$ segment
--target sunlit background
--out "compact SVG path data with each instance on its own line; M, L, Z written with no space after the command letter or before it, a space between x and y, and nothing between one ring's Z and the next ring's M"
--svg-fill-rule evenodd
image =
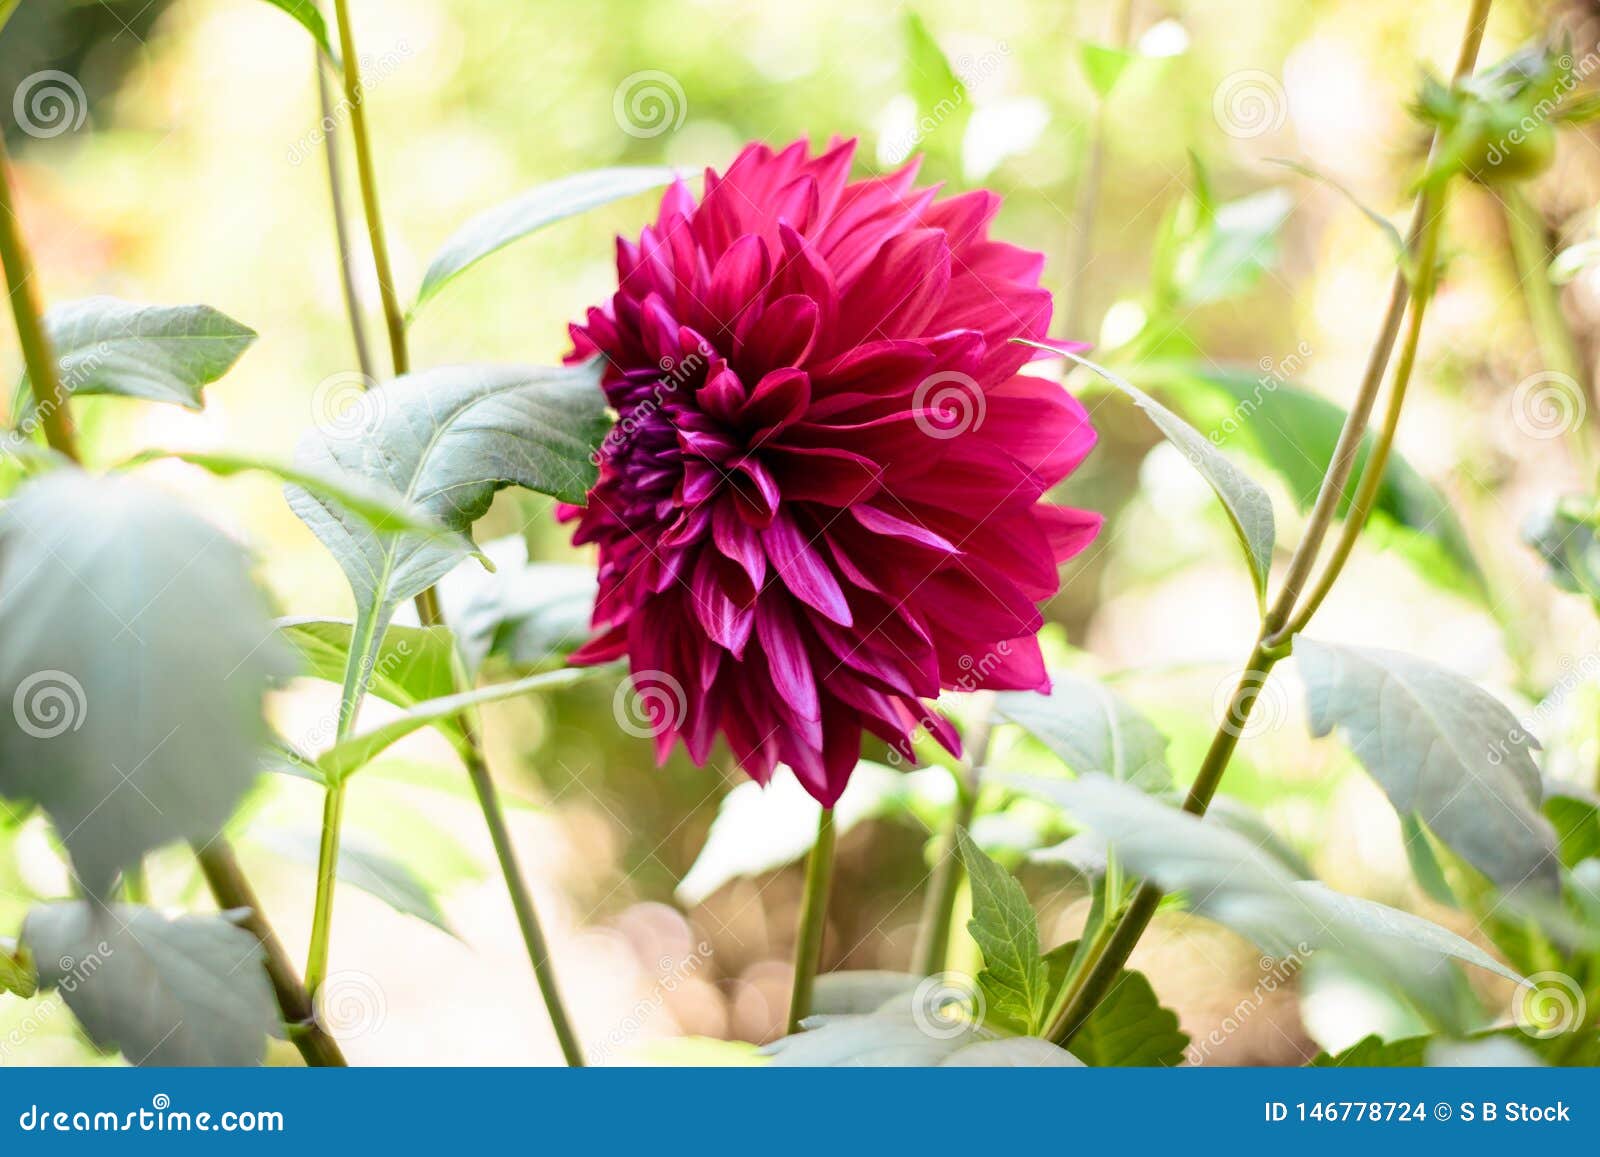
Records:
M1391 243L1347 197L1273 158L1308 164L1402 228L1427 134L1405 111L1425 67L1448 70L1467 7L1461 0L1070 3L1022 0L906 5L850 2L359 0L353 4L395 274L408 299L435 249L466 218L545 178L612 163L725 164L745 141L860 136L865 170L925 152L924 176L1002 192L1001 237L1050 255L1044 282L1060 295L1055 336L1083 337L1128 365L1186 360L1347 400L1358 381L1394 268ZM341 291L310 43L301 27L261 0L27 0L0 39L0 99L51 69L83 91L85 116L24 131L7 115L23 220L46 303L105 293L144 303L211 303L261 335L199 413L117 399L79 402L87 453L106 464L150 446L241 449L286 458L355 359ZM800 875L781 853L814 817L797 792L771 794L763 815L683 883L737 774L721 750L709 768L655 767L649 744L613 722L613 684L488 709L486 732L580 1035L592 1060L611 1064L732 1054L664 1043L685 1036L764 1042L782 1032ZM1398 449L1453 509L1485 579L1477 595L1438 557L1450 523L1424 505L1363 548L1316 624L1320 636L1412 650L1469 675L1503 696L1558 755L1546 770L1596 787L1599 632L1583 601L1550 588L1519 527L1553 495L1586 488L1593 406L1520 389L1552 359L1531 322L1499 197L1470 187L1450 204L1446 278L1431 313ZM549 1063L559 1059L477 809L443 740L409 739L350 788L347 853L371 852L375 878L341 887L332 956L352 1063ZM1048 610L1054 658L1107 677L1173 736L1172 768L1190 777L1257 625L1255 605L1226 524L1204 484L1127 403L1082 383L1102 444L1062 497L1111 516ZM1339 744L1309 739L1293 666L1268 688L1223 791L1250 805L1333 886L1415 910L1469 934L1471 923L1418 892L1391 807ZM1212 925L1176 912L1162 916L1133 959L1195 1038L1233 1020L1206 1064L1295 1063L1373 1031L1421 1030L1400 1005L1314 960L1242 1018L1236 1012L1267 976L1257 949ZM414 364L560 358L567 321L610 292L614 233L636 231L653 209L647 195L559 225L490 259L434 300L412 328ZM842 840L824 967L905 969L911 956L931 833L951 791L944 772L899 770ZM173 462L144 469L250 544L282 614L349 615L351 598L336 567L266 479L225 480ZM308 935L321 793L310 783L270 774L237 820L237 841L274 922L298 957ZM975 834L1025 880L1049 945L1073 936L1085 916L1084 886L1067 868L1030 859L1070 830L1041 806L994 798ZM1595 230L1600 161L1592 136L1564 133L1556 167L1525 192L1550 243L1580 242ZM1235 230L1210 279L1170 300L1156 294L1159 239L1203 184ZM68 876L41 818L0 833L0 934L13 934L29 904L68 892ZM0 997L0 1035L25 1030L0 1064L84 1063L96 1059L55 997ZM1497 3L1482 57L1489 62L1561 23L1584 54L1600 39L1595 4ZM477 530L480 541L524 538L530 558L578 563L544 498L506 493ZM303 680L275 698L274 723L291 743L324 744L337 688ZM186 853L151 858L152 901L177 909L209 903ZM1586 368L1600 333L1600 277L1582 275L1560 296ZM1124 40L1138 55L1102 103L1087 79L1078 42ZM1281 542L1294 542L1302 494L1282 475L1254 468L1276 488ZM1051 770L1044 751L1002 732L995 762ZM358 250L358 280L379 365L385 365L375 286ZM1504 1006L1510 985L1479 973L1487 1007ZM924 29L964 92L955 107L936 108L951 86ZM13 382L21 361L7 323L0 358ZM1097 203L1082 191L1099 140ZM1215 400L1176 398L1218 422Z

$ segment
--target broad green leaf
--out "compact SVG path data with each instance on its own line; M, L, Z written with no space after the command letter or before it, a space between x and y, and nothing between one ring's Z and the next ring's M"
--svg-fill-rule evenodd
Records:
M601 169L569 175L535 187L518 197L474 217L446 241L426 271L412 315L460 273L496 251L548 225L615 201L666 185L676 177L671 167L625 167Z
M1553 892L1558 883L1555 833L1539 811L1543 785L1531 754L1537 744L1508 709L1470 681L1416 657L1382 649L1346 647L1298 637L1294 646L1305 688L1312 735L1323 738L1337 727L1361 763L1384 789L1399 814L1416 816L1444 843L1501 886L1512 890L1528 882Z
M1138 380L1162 391L1217 446L1238 447L1280 475L1302 513L1313 505L1347 414L1342 407L1281 379L1294 372L1298 364L1287 358L1275 371L1258 374L1182 362L1140 366ZM1452 505L1397 452L1391 451L1365 532L1375 543L1392 547L1428 580L1445 589L1488 603L1487 586ZM1347 510L1374 440L1369 431L1357 456L1340 512Z
M303 26L330 61L338 65L338 55L332 43L324 17L315 0L266 0L289 15Z
M119 1049L133 1065L238 1066L259 1064L269 1035L278 1029L278 1011L256 938L221 914L169 919L152 909L129 905L98 908L83 900L34 907L24 923L23 938L40 964L40 987L57 989L89 1036L102 1048Z
M26 998L32 997L37 990L37 977L31 955L27 948L7 938L0 937L0 992L7 992Z
M940 155L951 165L958 163L965 130L972 113L972 105L966 88L919 14L908 8L904 14L903 26L905 49L903 73L906 86L916 105L917 123L924 128L919 140L920 149Z
M1174 274L1174 287L1177 305L1189 309L1233 298L1250 289L1277 260L1278 236L1294 203L1286 190L1273 188L1218 205L1193 239L1178 252Z
M1089 84L1098 97L1103 100L1108 97L1127 68L1136 58L1135 54L1126 50L1083 40L1079 46L1080 61Z
M1217 494L1232 522L1252 574L1259 603L1264 601L1275 541L1275 521L1269 496L1258 484L1223 455L1204 435L1124 378L1075 354L1026 341L1088 368L1128 395L1146 414L1165 437L1183 454Z
M526 541L518 535L484 544L483 553L496 565L492 574L479 568L461 567L444 576L439 589L468 672L476 672L490 656L503 657L512 668L526 671L562 659L588 638L597 586L594 568L568 564L529 562Z
M762 1051L775 1067L825 1068L832 1067L934 1067L967 1046L998 1038L972 1025L949 1024L901 1012L868 1015L831 1017L805 1022L807 1030L765 1045Z
M269 459L229 452L148 450L121 464L124 469L166 459L179 460L199 467L220 477L230 477L250 471L266 473L339 505L365 521L375 530L389 533L412 532L439 539L459 538L458 533L449 530L425 511L411 504L378 480L328 476ZM470 550L470 541L459 543Z
M781 767L766 787L750 781L737 784L722 800L703 849L676 889L676 898L685 906L698 905L732 879L755 876L793 862L808 854L815 841L821 806L802 788L788 767ZM886 813L904 796L905 776L884 766L863 760L857 766L835 807L834 830L841 835L864 820Z
M340 782L361 768L394 743L420 729L454 717L475 707L539 691L546 691L573 685L597 674L606 668L568 668L535 675L515 681L419 702L395 719L341 741L318 756L317 762L330 784Z
M1577 785L1548 783L1543 802L1543 812L1553 825L1557 834L1560 858L1567 867L1574 867L1583 861L1600 856L1600 798Z
M1086 1065L1096 1067L1173 1067L1183 1063L1190 1037L1180 1029L1177 1015L1163 1007L1146 978L1140 972L1124 968L1083 1026L1073 1035L1071 1053ZM1051 951L1050 957L1061 959L1074 956L1079 944L1073 942Z
M1207 810L1207 821L1221 825L1248 840L1258 848L1275 858L1297 879L1311 879L1315 874L1307 860L1270 826L1262 816L1243 803L1228 795L1217 795Z
M1472 944L1430 922L1371 901L1336 893L1313 881L1296 881L1280 862L1238 834L1162 803L1135 789L1097 776L1073 780L1006 777L1005 782L1060 804L1102 835L1129 870L1168 891L1184 893L1193 911L1234 929L1277 957L1301 957L1313 950L1330 952L1388 984L1401 987L1411 999L1446 1021L1458 1015L1443 988L1448 979L1438 971L1446 959L1460 960L1518 981L1521 977Z
M961 858L967 871L972 899L972 917L967 927L983 956L984 969L977 979L986 1002L985 1019L1024 1033L1040 1031L1049 999L1047 970L1041 955L1035 914L1020 884L976 845L963 829L957 833Z
M111 394L176 404L196 411L203 407L201 389L225 374L257 336L254 331L208 306L142 306L103 296L54 306L43 319L58 365L63 388L71 396Z
M448 627L415 627L389 625L375 654L366 684L368 692L404 708L422 701L453 694L457 687L452 637ZM355 625L344 619L290 618L277 620L279 635L301 657L308 675L335 683L342 682Z
M514 484L581 504L596 475L591 459L607 426L596 361L580 366L557 369L460 365L409 375L364 396L366 428L352 432L314 430L301 441L295 465L324 477L378 480L449 528L464 534L488 509L497 490ZM426 590L469 553L465 545L412 534L379 535L337 503L299 487L288 487L289 504L336 557L356 596L359 649L365 652L381 636L395 605Z
M182 838L203 842L215 835L259 773L259 753L269 738L262 705L270 678L291 669L279 647L244 553L230 538L169 497L125 476L98 478L62 470L30 482L0 513L0 700L12 707L19 725L0 728L0 794L39 803L61 834L85 889L100 895L119 871L161 844Z
M1586 596L1595 607L1600 608L1600 543L1596 537L1594 500L1586 496L1570 496L1558 500L1535 513L1525 524L1522 531L1523 540L1537 552L1546 565L1548 580L1559 589Z
M1148 720L1100 682L1057 670L1050 672L1054 691L1048 696L1032 692L1005 692L997 696L995 712L1033 735L1077 774L1100 773L1156 793L1171 787L1171 774L1164 757L1168 741Z
M363 840L358 833L345 832L341 839L336 871L339 880L373 895L401 914L415 917L452 936L457 935L445 916L435 895L411 868L378 847ZM255 835L265 846L290 860L310 866L318 865L320 853L320 831L308 828L257 831Z
M1313 1067L1419 1067L1429 1063L1432 1049L1449 1042L1449 1038L1437 1035L1415 1036L1387 1042L1377 1035L1370 1035L1336 1054L1321 1053L1309 1063ZM1600 1034L1588 1029L1586 1039L1574 1046L1572 1033L1543 1038L1531 1037L1516 1028L1501 1028L1469 1035L1464 1043L1512 1042L1526 1049L1547 1063L1584 1067L1600 1066Z

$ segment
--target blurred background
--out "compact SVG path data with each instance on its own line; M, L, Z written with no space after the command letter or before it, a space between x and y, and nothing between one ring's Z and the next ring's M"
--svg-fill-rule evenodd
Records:
M1060 295L1055 336L1084 338L1123 367L1185 366L1159 383L1222 446L1258 460L1311 444L1227 402L1288 384L1339 403L1353 394L1394 270L1390 242L1341 192L1272 159L1309 164L1402 228L1427 134L1406 112L1424 69L1449 70L1467 8L1460 0L1157 0L771 4L734 0L506 4L500 0L356 0L353 7L389 236L403 298L412 295L434 250L467 218L546 178L613 163L723 166L745 141L859 136L864 173L925 152L924 177L1003 193L998 235L1049 255L1044 281ZM24 223L47 304L105 293L140 302L212 304L261 334L200 414L117 399L80 401L86 449L101 463L145 449L224 446L284 458L355 363L341 292L310 46L303 28L260 0L26 0L0 38L0 84ZM1547 746L1546 772L1595 787L1600 632L1585 602L1551 587L1521 528L1557 495L1591 488L1589 368L1600 345L1600 274L1530 294L1514 240L1552 251L1595 234L1600 162L1592 134L1564 132L1554 167L1514 199L1467 185L1450 203L1443 280L1397 446L1414 469L1317 621L1321 636L1411 650L1472 676L1507 700ZM764 1042L782 1031L808 803L782 788L746 805L763 813L700 858L721 802L742 779L720 751L709 768L655 767L648 742L616 727L612 684L491 708L486 732L584 1045L597 1064L742 1057L686 1037ZM370 876L341 888L332 961L352 1063L550 1063L559 1059L476 808L442 740L419 736L350 790L347 854L369 852ZM1255 631L1256 609L1226 524L1204 484L1130 406L1083 383L1102 444L1060 497L1111 518L1047 610L1054 659L1106 677L1173 737L1172 768L1190 777ZM1133 959L1196 1039L1232 1024L1204 1064L1292 1064L1370 1032L1420 1029L1389 999L1313 962L1281 985L1253 947L1214 926L1174 912L1162 916ZM1310 740L1293 665L1267 689L1223 793L1252 808L1332 886L1416 910L1469 934L1472 923L1417 890L1392 808L1338 744ZM613 287L612 238L654 215L647 195L559 225L490 259L435 300L412 328L414 364L560 358L567 322ZM952 793L942 770L873 774L842 841L825 968L907 968L935 825ZM282 614L349 615L351 598L336 567L265 479L222 480L173 462L145 469L250 544ZM273 774L237 820L237 839L275 924L299 956L309 929L319 791ZM1081 879L1033 855L1071 830L1038 804L986 797L980 841L1023 875L1049 945L1075 935L1086 905ZM65 894L68 879L41 819L0 828L0 933L10 934L33 899ZM0 1005L1 1064L90 1063L96 1058L52 997ZM1582 60L1600 44L1600 4L1501 0L1481 57L1491 63L1536 36L1567 29ZM477 531L510 557L580 564L542 497L505 493ZM305 747L321 743L337 689L304 680L273 703L279 733ZM152 901L191 908L207 903L186 854L150 864ZM1307 476L1282 460L1270 471L1284 542L1295 541ZM1048 771L1051 758L1005 728L994 761ZM1083 40L1128 50L1109 87ZM544 647L573 629L553 584ZM358 250L359 291L376 339L378 296ZM16 381L21 358L6 324L0 366ZM1508 984L1474 978L1489 1006L1504 1007ZM67 94L61 116L37 99L44 82Z

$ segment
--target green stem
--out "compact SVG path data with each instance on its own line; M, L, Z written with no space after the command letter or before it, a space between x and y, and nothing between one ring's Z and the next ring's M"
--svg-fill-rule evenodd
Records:
M1215 793L1258 696L1276 662L1287 654L1290 635L1281 630L1289 622L1344 491L1408 301L1406 269L1397 271L1383 325L1369 358L1358 397L1343 427L1304 537L1294 552L1283 590L1263 619L1262 630L1184 803L1184 811L1203 816ZM1162 897L1161 889L1147 880L1139 886L1101 951L1085 962L1082 981L1046 1034L1056 1043L1066 1048L1112 986L1153 917ZM1453 76L1458 82L1475 67L1492 0L1473 0ZM1407 253L1421 256L1423 237L1435 229L1433 198L1425 191L1419 198L1410 228ZM1426 272L1418 265L1418 279L1425 286L1432 277L1431 261Z
M334 0L340 46L345 100L348 105L356 158L357 172L368 236L389 338L395 377L408 373L409 363L404 315L397 296L380 208L375 170L366 122L363 85L361 80L359 59L353 39L347 0Z
M241 911L240 925L254 934L263 946L265 964L285 1023L308 1065L345 1065L338 1044L315 1025L310 998L226 840L219 835L205 846L194 845L195 853L219 908ZM0 135L0 251L25 362L47 442L55 451L74 461L80 461L66 396L62 391L56 363L43 328L30 257L18 227L12 200L9 161ZM130 877L129 884L134 891L143 891L142 871Z
M14 207L10 161L0 139L0 260L3 264L16 328L35 403L35 411L50 447L73 461L80 461L67 395L64 391L57 365L41 321L42 314L31 258L22 236Z
M468 743L467 765L519 920L529 958L568 1065L582 1066L583 1058L556 985L547 946L511 844L501 804L483 752L481 739L465 715L455 721ZM404 315L396 295L382 221L355 47L346 0L334 0L344 69L344 91L350 114L362 204L382 302L395 376L407 374L410 362ZM428 589L414 599L422 625L447 625L434 588ZM329 846L326 822L331 817L336 826L339 816L331 800L325 812L323 860L337 857L337 837ZM327 907L331 913L331 874L319 863L319 886L326 873L329 877ZM359 314L351 312L352 325L359 334Z
M921 975L932 975L945 969L955 903L964 873L958 849L958 831L971 827L981 786L980 771L986 759L992 733L993 693L982 693L975 698L977 719L967 740L967 751L957 781L957 793L949 822L941 838L934 872L925 896L913 955L914 967Z
M833 872L835 839L834 815L832 808L824 808L821 813L816 841L808 858L794 960L794 975L787 1029L792 1034L800 1031L800 1022L809 1014L817 974L820 966L829 894Z
M301 983L288 953L265 917L260 902L226 840L219 836L204 847L195 844L195 852L206 880L220 908L241 912L240 925L255 935L262 945L265 965L290 1036L309 1067L345 1067L346 1061L338 1043L315 1023L313 1006L306 986Z
M358 366L363 377L369 381L376 380L358 296L352 272L353 246L343 192L343 167L337 133L332 130L323 132L324 148L330 194L331 209L340 257L340 275L341 287ZM320 48L313 48L313 60L318 89L319 107L324 127L334 125L332 91L328 80L326 57Z

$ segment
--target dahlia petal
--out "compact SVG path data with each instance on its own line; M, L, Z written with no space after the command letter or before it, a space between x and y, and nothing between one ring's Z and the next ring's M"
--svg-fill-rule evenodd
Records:
M1103 526L1104 515L1072 508L1040 505L1034 513L1045 533L1056 563L1063 562L1079 553L1092 542Z
M877 534L903 539L942 553L954 555L962 552L945 538L915 523L868 504L863 503L851 506L850 513L863 528Z
M792 368L773 370L762 378L750 395L739 416L746 428L758 430L768 435L774 430L793 423L804 413L810 401L811 393L809 375L803 370Z
M874 462L862 455L846 451L820 448L793 448L777 444L762 447L762 457L788 502L808 501L841 508L871 497L879 488L882 471Z
M801 533L793 518L785 512L779 512L771 524L761 532L763 545L780 579L793 595L835 623L847 627L853 625L851 611L837 580L816 550Z
M735 344L735 362L742 367L761 366L802 366L815 344L820 317L820 309L815 301L798 295L789 295L772 301L738 337Z
M721 501L713 509L711 525L714 545L727 557L741 566L749 577L752 587L759 590L765 580L767 561L758 532L739 517L735 504Z
M758 601L754 617L758 636L774 686L780 698L796 713L807 718L820 718L820 708L815 679L799 627L772 598Z
M766 247L759 236L746 235L737 239L717 261L705 297L705 309L712 324L730 328L764 296L770 275L770 266Z

